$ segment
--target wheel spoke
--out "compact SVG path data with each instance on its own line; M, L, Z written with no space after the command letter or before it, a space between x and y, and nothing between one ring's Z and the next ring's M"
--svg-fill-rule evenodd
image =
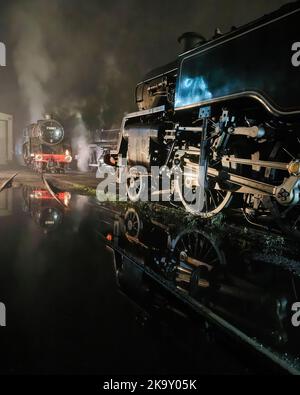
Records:
M213 196L213 194L211 190L210 189L210 194L215 207L216 209L217 207L217 205Z
M206 214L207 212L208 214L208 207L207 198L207 194L206 192L204 196L206 197L204 197L205 201Z

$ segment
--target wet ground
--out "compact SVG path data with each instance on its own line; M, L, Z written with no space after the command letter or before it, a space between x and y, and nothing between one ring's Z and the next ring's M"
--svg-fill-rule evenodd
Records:
M50 177L51 194L38 175L22 169L11 187L0 192L0 302L6 305L6 327L0 327L1 373L92 373L96 374L187 373L250 373L289 371L295 374L299 369L299 329L292 325L292 305L299 300L300 270L298 244L293 240L249 227L239 219L221 219L209 225L195 220L178 210L153 205L99 204L91 193L80 193L80 188L96 188L97 182L93 174L85 175L78 173ZM15 173L7 170L0 172L0 181Z
M79 191L85 187L87 187L91 189L96 188L99 182L96 178L94 172L87 173L83 173L75 171L69 171L65 174L58 174L48 175L48 177L58 181L62 187L68 188L73 190L77 187ZM15 185L36 185L41 183L41 177L36 173L23 167L16 167L13 169L0 168L0 182L8 178L13 174L18 173L18 176L15 181Z

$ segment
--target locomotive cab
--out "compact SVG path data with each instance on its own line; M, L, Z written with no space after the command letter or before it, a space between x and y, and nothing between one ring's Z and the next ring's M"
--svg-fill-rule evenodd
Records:
M170 108L173 106L175 90L177 67L177 61L176 61L164 66L156 69L147 74L142 81L138 84L136 88L136 92L135 96L137 105L140 111L146 110L164 105Z

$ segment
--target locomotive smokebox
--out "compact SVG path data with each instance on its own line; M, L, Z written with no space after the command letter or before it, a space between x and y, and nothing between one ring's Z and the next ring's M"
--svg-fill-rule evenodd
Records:
M39 122L37 126L37 132L36 130L37 135L43 144L50 145L55 145L59 144L63 141L64 137L64 130L63 128L58 122L51 119L47 119Z
M39 120L38 122L29 126L24 132L25 137L38 139L40 143L51 146L58 145L63 141L64 137L64 130L62 125L58 122L50 118L50 119Z
M197 47L206 42L206 39L201 35L197 33L193 32L187 32L178 38L178 42L183 46L183 52L186 52Z

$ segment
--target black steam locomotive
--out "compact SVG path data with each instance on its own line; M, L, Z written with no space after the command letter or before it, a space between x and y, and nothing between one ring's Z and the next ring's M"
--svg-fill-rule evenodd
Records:
M46 119L40 120L36 123L29 125L24 131L23 135L24 139L23 144L23 156L25 164L40 173L48 171L51 172L64 172L67 165L72 162L71 149L64 141L64 130L61 124L55 120L48 117Z
M243 208L253 221L270 213L291 230L298 233L300 169L300 41L299 31L300 15L300 1L283 6L279 10L241 28L234 28L228 33L223 35L218 31L213 39L206 41L200 34L186 33L179 40L185 44L185 50L176 61L149 73L136 87L136 101L139 111L128 115L123 120L117 148L106 152L104 163L119 165L121 156L127 159L128 177L128 195L132 201L138 200L142 190L144 176L138 171L141 165L150 172L151 166L158 166L170 173L172 197L177 196L186 210L203 218L210 218L219 213L234 200ZM181 177L174 176L173 167L182 170ZM194 204L200 198L200 204Z

